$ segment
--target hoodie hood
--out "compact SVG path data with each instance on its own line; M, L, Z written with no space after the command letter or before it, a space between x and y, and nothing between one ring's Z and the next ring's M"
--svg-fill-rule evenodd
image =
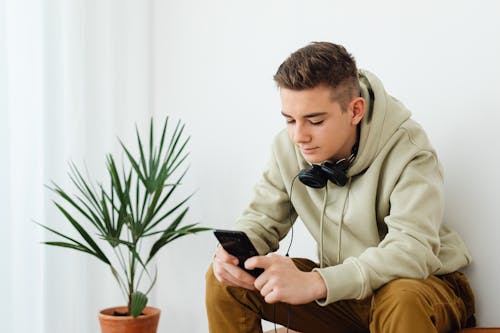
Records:
M403 123L411 117L410 111L399 101L387 93L381 81L372 73L366 70L359 70L358 74L361 88L361 96L366 100L366 112L360 127L360 138L357 155L348 171L348 176L351 177L356 175L368 168L377 155L391 137Z

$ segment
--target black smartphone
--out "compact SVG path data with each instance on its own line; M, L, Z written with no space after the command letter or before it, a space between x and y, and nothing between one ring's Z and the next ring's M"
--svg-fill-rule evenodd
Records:
M246 271L255 277L257 277L264 271L262 268L258 268L251 270L245 269L244 264L245 260L251 257L259 255L257 251L246 234L242 231L224 230L214 230L214 233L221 245L228 253L236 257L239 261L238 266Z

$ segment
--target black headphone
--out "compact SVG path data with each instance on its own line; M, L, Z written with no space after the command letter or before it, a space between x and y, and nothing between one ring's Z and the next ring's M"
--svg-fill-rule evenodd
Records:
M348 182L347 170L357 155L358 147L358 143L356 143L352 149L351 155L347 158L341 159L333 163L328 161L323 162L322 164L313 164L308 168L301 170L297 176L301 182L307 186L318 189L325 187L328 181L329 180L336 185L340 187L344 186Z
M307 186L314 188L321 188L325 187L329 179L333 183L338 186L344 186L347 182L348 178L346 172L348 167L350 163L347 159L342 159L334 163L326 161L319 165L317 164L312 164L309 168L301 170L298 175L300 181Z

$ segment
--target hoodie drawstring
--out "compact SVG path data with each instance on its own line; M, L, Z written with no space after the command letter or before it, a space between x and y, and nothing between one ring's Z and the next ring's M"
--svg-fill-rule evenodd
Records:
M325 189L321 214L320 223L320 268L323 268L323 229L324 219L326 208L328 189L328 184L326 184Z
M340 221L338 227L338 238L337 259L337 264L340 264L342 239L342 230L344 219L345 212L347 205L351 184L351 178L352 180L351 176L348 180L346 195L345 195L341 216Z
M349 195L351 184L351 177L349 177L348 181L346 194L344 198L343 206L337 232L338 234L337 260L337 264L340 264L341 253L342 243L342 230L344 219L346 209ZM325 189L322 208L320 222L320 248L319 252L320 258L320 268L323 268L323 227L325 214L326 210L326 206L328 194L328 184Z

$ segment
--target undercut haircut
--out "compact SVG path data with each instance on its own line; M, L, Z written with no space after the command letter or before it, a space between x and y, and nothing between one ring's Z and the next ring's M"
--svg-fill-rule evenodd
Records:
M311 44L299 49L290 55L279 67L276 73L273 77L279 88L284 88L294 90L301 90L313 88L322 85L332 88L332 100L338 102L345 113L351 100L356 97L360 97L360 88L356 63L354 58L343 46L327 42L312 42Z

